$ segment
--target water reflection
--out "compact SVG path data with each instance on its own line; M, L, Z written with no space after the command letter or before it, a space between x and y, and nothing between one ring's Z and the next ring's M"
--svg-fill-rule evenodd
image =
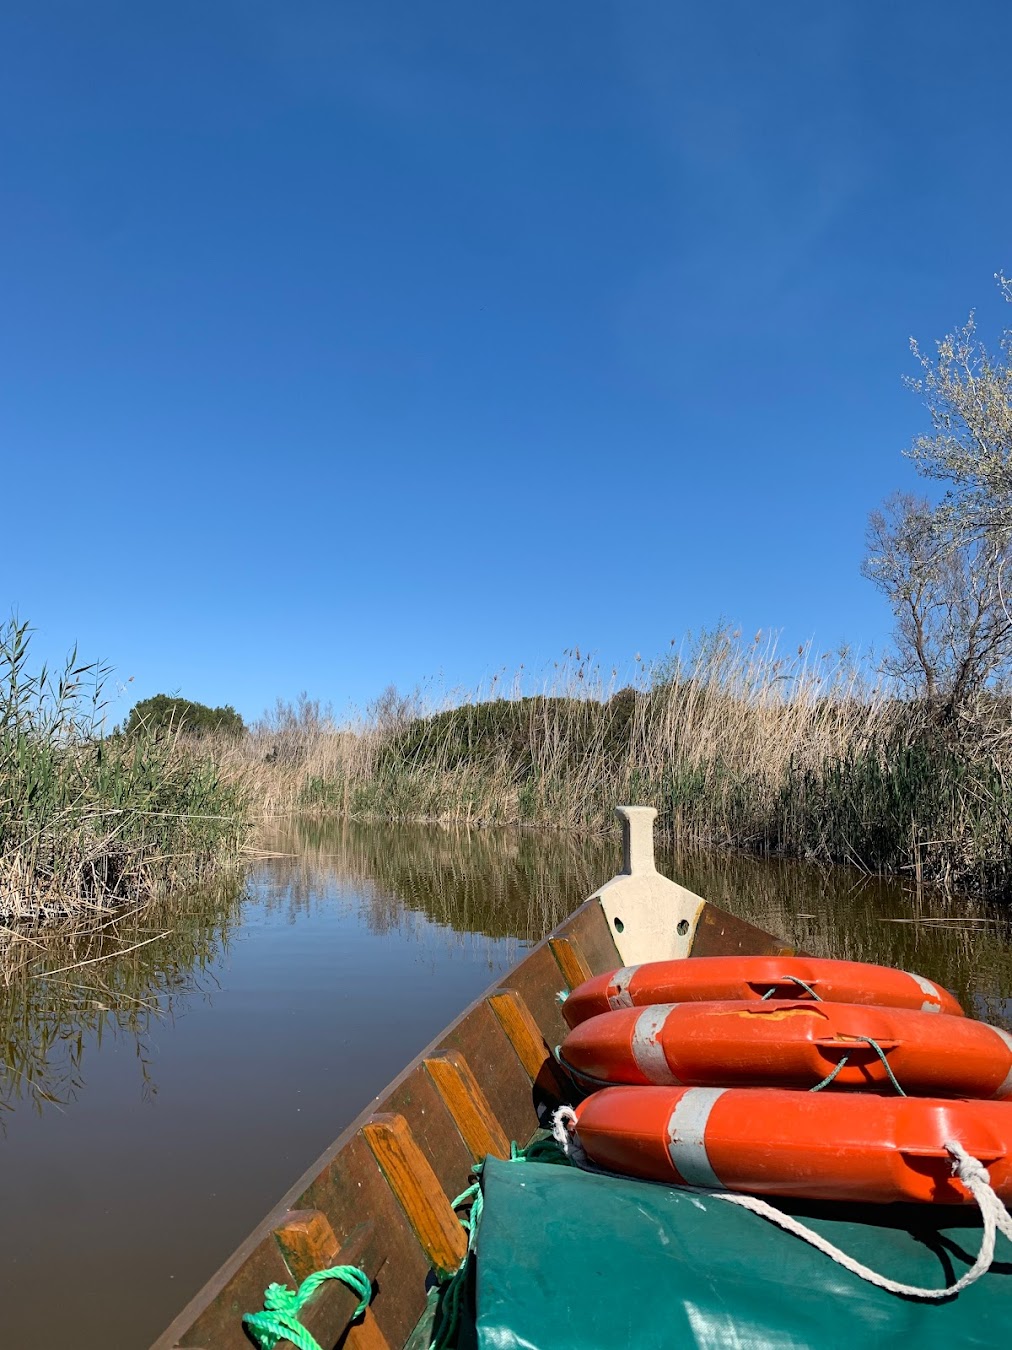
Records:
M1009 912L964 898L915 888L912 884L868 876L847 867L825 868L806 863L670 850L659 855L660 868L702 896L815 955L874 962L916 971L949 987L973 1016L1012 1027L1012 924Z
M5 934L0 950L0 1109L10 1110L17 1102L28 1102L39 1112L46 1105L67 1107L83 1088L85 1051L97 1052L105 1039L127 1038L133 1043L142 1096L151 1099L158 1089L151 1072L148 1042L153 1024L171 1019L180 1001L214 987L214 969L227 947L229 933L240 913L243 890L242 879L237 877L214 887L156 902L142 911L41 937Z
M419 825L378 825L322 819L296 819L271 831L264 843L280 855L265 861L261 877L279 904L287 904L291 915L307 910L317 896L338 890L368 897L368 923L378 933L399 929L412 911L455 931L536 943L616 870L615 841L503 829L470 830Z
M601 840L523 831L446 829L429 826L381 826L326 820L296 820L272 836L272 847L291 856L274 859L267 869L279 895L286 894L294 912L325 884L369 896L368 921L377 933L402 928L412 911L455 931L536 942L620 867L618 833ZM882 963L915 970L948 986L973 1014L1002 1024L1012 1014L1012 923L1008 912L965 898L917 888L901 881L866 875L854 869L660 846L658 868L702 896L813 954Z
M163 902L104 926L39 941L8 938L0 950L0 1118L17 1103L68 1107L84 1086L84 1055L98 1053L105 1038L132 1041L140 1090L150 1100L158 1090L148 1049L153 1027L167 1025L190 998L213 995L219 967L250 899L267 925L293 925L323 906L348 912L374 936L397 934L409 940L421 921L453 934L487 937L502 969L501 939L513 940L507 958L539 939L618 868L618 833L602 841L526 831L447 829L429 826L382 826L322 819L297 819L271 828L248 887L238 881ZM710 900L814 954L887 963L918 971L948 986L977 1016L1009 1026L1012 1009L1012 928L1008 915L983 905L863 875L850 869L659 848L659 868Z

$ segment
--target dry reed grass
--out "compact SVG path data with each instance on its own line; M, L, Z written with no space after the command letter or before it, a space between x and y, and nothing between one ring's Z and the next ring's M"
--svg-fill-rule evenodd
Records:
M747 638L721 627L650 665L639 660L634 681L623 688L576 650L533 693L521 676L504 692L501 679L472 695L425 703L387 695L368 714L341 726L310 700L278 709L242 742L222 742L215 753L223 773L240 778L265 813L335 811L351 818L486 825L505 824L594 832L608 829L616 800L657 803L662 830L675 839L707 846L848 862L872 872L898 872L1004 895L1012 885L1011 746L1009 709L992 697L965 711L963 725L941 732L918 705L899 701L845 653L817 653L807 645L785 655L770 637Z

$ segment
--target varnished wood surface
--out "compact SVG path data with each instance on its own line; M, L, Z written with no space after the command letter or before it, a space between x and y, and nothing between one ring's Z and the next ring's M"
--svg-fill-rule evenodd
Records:
M467 1248L466 1236L430 1164L418 1145L405 1118L394 1113L379 1113L364 1126L362 1133L408 1220L433 1270L442 1278L454 1272L463 1260Z
M367 1309L363 1318L352 1325L339 1343L340 1350L391 1350L390 1343L380 1330L372 1309Z
M497 1017L530 1079L535 1080L546 1059L547 1044L524 1001L515 989L500 989L489 996L488 1003Z
M465 1189L474 1159L451 1113L423 1063L417 1065L385 1099L380 1109L384 1112L401 1115L410 1122L414 1139L434 1172L443 1192L451 1197Z
M392 1346L402 1346L419 1315L417 1288L425 1285L430 1265L361 1131L357 1129L321 1170L303 1193L303 1205L325 1211L343 1243L363 1220L371 1220L379 1240L382 1260L374 1279L374 1296L371 1308L383 1333Z
M501 1158L510 1158L510 1143L477 1082L464 1056L458 1050L446 1050L425 1059L424 1065L473 1158L477 1161L491 1154Z
M532 1082L532 1096L538 1124L547 1124L547 1113L566 1100L569 1094L569 1086L523 997L515 989L504 989L490 995L488 1001Z
M373 1221L359 1225L342 1248L327 1217L320 1210L294 1210L287 1213L274 1233L296 1287L310 1275L337 1265L356 1265L374 1278L381 1263L377 1258L380 1246ZM316 1298L300 1319L322 1345L339 1342L347 1350L389 1350L389 1343L380 1330L371 1308L351 1323L359 1298L344 1285L322 1285ZM277 1350L289 1350L290 1342L282 1340Z
M273 1233L292 1278L297 1286L311 1274L336 1264L340 1245L329 1219L321 1210L289 1210Z
M771 955L795 955L795 948L785 945L778 939L735 916L707 902L702 909L691 948L690 956Z
M352 1346L361 1342L362 1350L375 1346L377 1350L389 1349L389 1344L380 1331L371 1310L367 1309L362 1318L352 1325L360 1297L351 1289L336 1279L324 1282L304 1307L299 1319L323 1348L340 1344ZM357 1226L331 1259L318 1269L334 1265L347 1265L359 1268L373 1280L382 1266L382 1237L371 1220ZM278 1342L277 1350L290 1350L290 1343L285 1340Z
M522 1143L528 1138L534 1127L535 1116L530 1079L486 1000L482 999L440 1039L433 1051L456 1050L463 1056L507 1137Z
M591 977L592 972L583 955L575 938L558 937L549 939L549 945L558 965L567 988L571 991Z

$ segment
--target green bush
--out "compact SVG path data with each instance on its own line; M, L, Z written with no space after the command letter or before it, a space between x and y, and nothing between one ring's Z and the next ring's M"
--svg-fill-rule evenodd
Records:
M158 694L152 697L139 701L131 710L124 728L125 735L133 735L143 728L150 732L169 730L182 731L192 735L201 736L219 733L236 736L243 735L246 729L242 718L231 705L215 708L176 696Z

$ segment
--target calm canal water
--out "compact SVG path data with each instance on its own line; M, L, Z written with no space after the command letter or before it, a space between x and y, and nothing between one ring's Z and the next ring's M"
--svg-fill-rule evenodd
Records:
M164 903L110 932L40 950L23 942L1 957L0 1224L4 1343L32 1350L71 1344L77 1350L142 1350L315 1156L442 1026L620 865L619 838L583 844L551 835L299 822L277 836L243 885ZM1012 933L1006 916L976 905L917 894L843 870L678 852L658 858L662 869L707 898L815 953L890 963L918 971L952 988L974 1014L1012 1029Z

